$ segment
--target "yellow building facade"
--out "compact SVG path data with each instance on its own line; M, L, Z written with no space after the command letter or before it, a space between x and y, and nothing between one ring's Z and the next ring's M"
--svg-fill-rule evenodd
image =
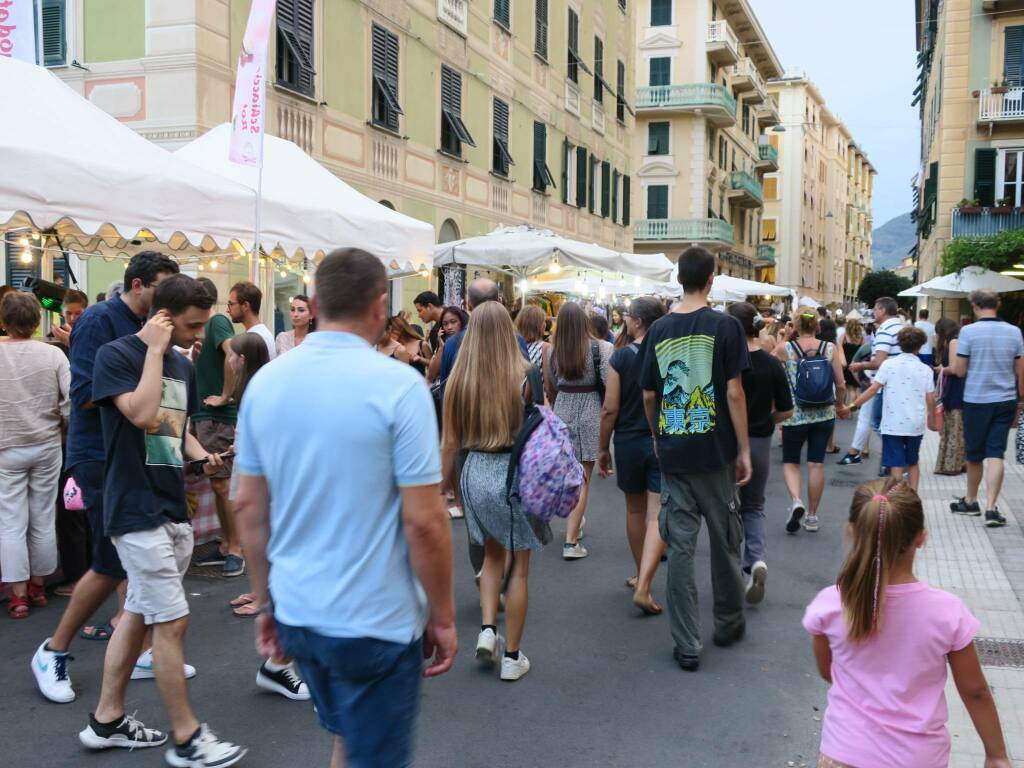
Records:
M633 4L621 0L278 0L276 26L270 40L267 132L291 140L356 189L390 207L433 225L440 242L485 233L500 225L526 223L621 250L632 250L631 212L634 44ZM152 141L173 150L230 118L236 62L249 10L249 0L43 0L46 64L89 100ZM402 280L395 305L411 310L411 296L437 283L416 275ZM90 265L90 292L104 289L121 265ZM278 281L278 305L303 288L296 275Z
M761 243L760 232L764 197L762 174L778 169L778 157L763 131L780 121L777 106L769 94L767 80L782 75L781 65L747 0L722 1L640 0L636 4L636 135L633 145L637 207L633 238L638 252L664 252L674 259L689 245L703 245L718 255L718 273L753 278L771 270L773 263L772 245Z

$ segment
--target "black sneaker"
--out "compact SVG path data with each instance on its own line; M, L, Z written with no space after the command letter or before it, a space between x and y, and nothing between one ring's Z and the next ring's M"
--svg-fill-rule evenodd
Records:
M192 565L196 567L204 567L224 565L227 559L227 555L222 553L216 547L214 550L206 555L194 558Z
M680 668L685 671L694 672L698 670L700 662L699 656L686 654L683 653L676 647L673 652L673 657Z
M177 768L226 768L239 762L247 754L247 749L220 739L203 723L199 729L186 744L176 746L165 753L166 763Z
M291 664L286 665L282 669L274 671L269 669L266 661L259 668L256 678L257 687L274 692L293 700L307 700L311 698L308 688Z
M837 463L838 465L843 466L854 465L862 463L862 459L860 454L852 454L848 453L841 459Z
M168 736L159 730L146 727L132 716L124 715L119 722L111 724L99 723L91 712L88 726L78 734L82 744L91 749L124 748L133 749L160 746L166 742Z
M998 508L994 508L985 512L985 527L1004 527L1007 523L1007 519L999 512Z
M713 636L713 644L719 647L728 647L742 640L745 634L745 624L730 633L724 634L720 634L716 632Z
M981 511L980 506L976 499L974 502L967 503L965 497L960 497L954 502L950 504L950 509L952 513L973 516L981 516Z
M243 575L245 571L245 561L241 556L228 554L224 559L223 572L223 576L229 578Z

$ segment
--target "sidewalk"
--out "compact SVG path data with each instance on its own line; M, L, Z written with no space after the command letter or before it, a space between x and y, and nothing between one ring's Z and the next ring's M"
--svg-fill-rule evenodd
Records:
M938 441L937 433L928 432L922 447L920 492L924 505L930 538L916 560L917 577L932 585L960 596L981 622L978 638L984 671L995 695L1010 755L1018 768L1024 768L1024 468L1014 462L1013 433L1007 454L1006 475L999 507L1009 520L1006 528L986 529L981 518L952 515L948 504L966 491L966 474L955 477L933 475ZM984 750L950 677L946 694L950 712L949 727L953 741L951 768L977 768L982 765ZM986 651L997 646L989 641L1009 641L1000 654Z

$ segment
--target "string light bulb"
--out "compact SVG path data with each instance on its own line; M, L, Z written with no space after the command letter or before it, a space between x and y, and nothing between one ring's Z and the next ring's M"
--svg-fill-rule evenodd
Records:
M550 274L555 275L559 275L562 271L562 267L555 256L549 267Z
M28 264L32 262L32 255L30 249L26 246L22 251L20 255L20 261L24 264Z
M202 272L205 268L203 264L201 263L199 263L197 267L198 271Z
M218 268L218 262L216 258L211 258L209 262L209 268L214 270Z
M29 241L27 236L23 236L19 238L19 245L23 247L23 248L27 248L29 244Z
M304 273L303 278L303 283L307 285L311 283L311 279L310 275Z
M280 277L285 278L287 278L288 274L285 268L282 267L279 272Z

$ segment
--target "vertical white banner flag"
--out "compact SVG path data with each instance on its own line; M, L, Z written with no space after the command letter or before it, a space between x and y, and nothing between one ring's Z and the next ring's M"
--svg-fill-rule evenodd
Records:
M33 64L37 64L37 58L34 4L32 0L0 0L0 56L19 59Z
M270 31L276 0L253 0L238 60L232 119L232 134L228 158L233 162L254 166L262 165L262 136L265 125L265 103L267 51Z

